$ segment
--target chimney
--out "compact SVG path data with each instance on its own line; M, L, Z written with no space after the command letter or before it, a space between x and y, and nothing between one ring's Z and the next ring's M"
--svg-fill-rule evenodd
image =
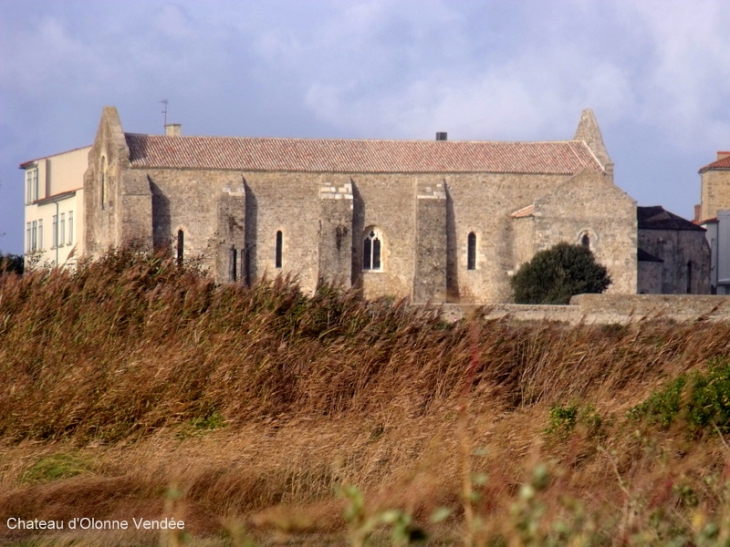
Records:
M447 132L437 132L436 135L436 141L447 141Z
M730 156L730 151L718 151L717 154L717 160L720 160Z
M166 125L165 126L165 134L166 136L175 137L181 136L181 124L168 124Z
M701 213L701 205L697 204L695 205L694 206L694 217L693 222L698 225L701 219L700 217Z

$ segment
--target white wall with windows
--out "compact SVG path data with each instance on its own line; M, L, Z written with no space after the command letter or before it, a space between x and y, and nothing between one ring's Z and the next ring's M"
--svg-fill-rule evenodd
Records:
M65 266L74 264L83 253L83 220L84 216L83 177L87 167L90 147L84 147L59 154L26 162L19 166L24 170L25 198L25 241L24 249L27 266Z

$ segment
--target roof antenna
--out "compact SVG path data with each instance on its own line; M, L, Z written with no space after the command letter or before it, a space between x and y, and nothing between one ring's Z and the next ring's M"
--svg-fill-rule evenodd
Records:
M168 105L169 101L166 99L162 99L164 100L158 101L164 105L162 113L163 113L164 128L168 127L167 126L167 119Z

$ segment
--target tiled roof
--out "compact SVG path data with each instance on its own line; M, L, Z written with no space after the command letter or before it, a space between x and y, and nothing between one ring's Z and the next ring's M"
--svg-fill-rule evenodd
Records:
M705 231L705 229L697 225L692 222L670 212L659 206L638 206L637 213L638 229L684 230Z
M531 204L518 210L514 212L509 215L513 218L520 218L529 217L534 214L534 204Z
M258 171L338 172L347 173L407 172L420 173L443 172L476 172L554 174L573 174L585 168L603 169L583 141L520 142L456 141L338 140L208 137L174 137L126 133L132 167L183 168Z
M730 154L709 164L703 167L699 171L699 173L703 173L706 171L713 169L730 169Z

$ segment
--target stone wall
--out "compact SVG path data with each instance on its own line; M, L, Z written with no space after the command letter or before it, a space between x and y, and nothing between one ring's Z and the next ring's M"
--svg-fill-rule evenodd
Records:
M408 297L415 301L505 302L512 298L508 279L518 264L558 241L575 241L583 227L592 228L597 257L609 267L616 291L636 291L636 247L634 202L596 170L576 176L508 173L344 173L214 170L131 166L129 150L115 108L106 108L91 152L86 177L87 242L93 254L134 241L189 258L200 257L219 283L242 279L248 282L281 274L294 276L305 291L312 292L320 278L360 288L367 299L385 296ZM363 269L364 237L376 231L380 248L380 267ZM510 213L529 204L540 203L541 211L517 229ZM472 270L467 265L469 233L476 236L476 265ZM281 264L277 264L277 241L280 245Z
M700 220L705 220L716 217L719 210L730 208L730 170L709 170L701 174L701 199Z
M450 283L452 292L458 296L459 301L476 303L509 301L511 295L508 275L516 268L511 213L534 202L537 198L552 190L569 178L568 176L543 175L497 174L451 175L445 177L455 222L453 238L455 265L455 271ZM475 270L467 270L467 246L468 234L475 232L477 246Z
M638 294L662 294L663 263L654 261L638 261L638 275L637 290Z
M638 245L641 249L663 260L661 264L660 290L650 292L660 292L664 294L710 294L710 268L711 262L709 245L706 239L704 230L668 230L640 229Z
M444 305L440 309L442 320L451 321L466 319L478 314L488 319L524 321L555 321L571 324L625 324L648 320L699 321L730 321L730 296L692 295L601 295L581 295L574 297L569 305L560 306L540 305L497 304L483 307L449 304Z
M635 294L637 289L637 245L636 202L612 183L609 177L585 170L571 179L554 191L535 201L535 251L546 250L560 242L582 243L584 236L599 263L606 267L612 280L608 293Z

